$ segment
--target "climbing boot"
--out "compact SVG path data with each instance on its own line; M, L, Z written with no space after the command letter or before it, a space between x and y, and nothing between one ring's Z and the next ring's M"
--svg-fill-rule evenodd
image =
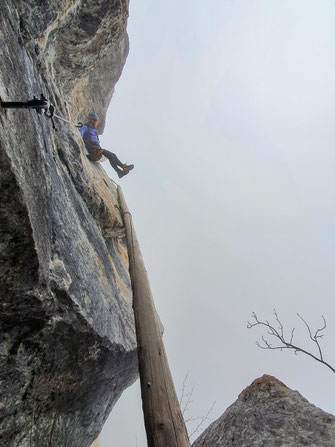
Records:
M123 165L123 170L126 171L127 171L127 173L134 168L134 165L132 164L128 165L127 164Z
M129 173L129 170L126 170L122 171L117 171L118 177L121 178Z

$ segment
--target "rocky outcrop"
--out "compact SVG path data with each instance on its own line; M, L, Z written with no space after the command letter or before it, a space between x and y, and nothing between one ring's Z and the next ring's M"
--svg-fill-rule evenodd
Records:
M227 409L221 417L210 425L198 439L194 442L193 447L293 447L303 446L324 447L335 447L335 417L323 411L311 404L296 391L291 390L274 377L265 375L256 380L240 394L237 401Z
M75 128L58 120L55 132L49 119L33 110L0 110L0 383L0 439L3 446L42 447L54 445L66 447L87 447L96 439L107 416L120 395L137 377L136 345L128 264L123 225L115 186L98 164L93 164L86 159L84 148ZM0 26L1 55L0 66L0 95L2 101L27 100L42 93L54 103L59 115L76 120L84 117L90 109L103 116L127 55L128 43L125 31L128 1L97 0L93 3L85 0L59 0L51 2L36 0L2 0Z
M119 78L128 53L128 37L126 33L126 23L128 15L128 0L98 0L93 2L86 0L57 0L47 3L40 0L4 0L2 7L2 30L5 47L3 63L7 68L3 74L4 87L11 98L19 93L24 95L46 93L59 110L66 113L74 119L86 119L87 113L93 110L101 116L100 130L102 130L106 110L111 98L115 84ZM20 76L10 76L11 69L20 70ZM22 79L26 84L22 86ZM20 90L16 89L17 83Z

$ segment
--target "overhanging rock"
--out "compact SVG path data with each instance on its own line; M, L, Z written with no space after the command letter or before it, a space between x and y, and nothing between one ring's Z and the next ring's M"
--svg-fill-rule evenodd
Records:
M85 157L82 143L74 128L58 121L56 133L47 118L29 110L0 110L0 364L0 439L4 446L45 447L52 439L52 445L87 447L94 441L111 409L120 395L137 377L136 343L132 307L132 295L128 270L128 258L122 221L118 208L116 188L99 165L90 163ZM3 43L0 68L0 95L2 100L26 100L43 93L53 101L59 114L77 120L94 107L103 117L115 83L121 72L128 50L126 33L127 1L98 0L93 4L83 0L48 2L4 0L0 21L0 38ZM98 95L93 92L99 79L102 83Z

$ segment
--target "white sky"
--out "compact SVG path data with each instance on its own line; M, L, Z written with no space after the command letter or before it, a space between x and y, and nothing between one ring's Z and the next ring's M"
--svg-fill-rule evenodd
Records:
M335 103L335 2L331 0L171 0L167 2L143 0L131 2L128 28L131 51L110 106L103 146L115 152L123 161L135 164L135 169L120 182L133 217L157 308L165 329L164 339L178 395L185 375L189 372L189 388L196 383L189 416L204 415L215 400L214 418L220 416L246 386L264 373L272 374L325 411L335 413L334 374L316 362L289 352L267 352L255 347L255 341L265 331L245 329L252 311L269 320L275 307L288 328L296 325L297 339L308 346L304 327L295 316L297 311L316 328L325 314L328 325L324 346L324 357L335 365L333 345L335 333L334 301L335 221L335 127L333 123ZM101 447L146 447L138 383L123 395L109 418L102 435ZM118 180L105 162L104 166L112 178Z

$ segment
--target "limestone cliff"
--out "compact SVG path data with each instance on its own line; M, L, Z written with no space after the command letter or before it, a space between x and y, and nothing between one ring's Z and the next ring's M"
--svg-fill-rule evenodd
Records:
M291 390L278 380L273 377L265 375L256 380L240 394L238 400L232 405L225 412L219 419L212 423L194 443L193 447L293 447L303 446L318 447L335 447L335 417L323 411L311 404L296 391Z
M50 120L32 110L0 110L0 384L0 446L41 447L49 446L88 447L97 436L113 405L123 390L137 378L136 346L127 254L116 189L100 166L89 162L76 129L57 120L57 132L53 129ZM0 96L2 101L27 100L42 93L54 103L58 114L76 121L84 118L89 110L96 110L103 118L115 84L121 73L128 51L126 24L128 9L128 0L57 0L50 2L39 0L3 0L1 4L0 27Z

